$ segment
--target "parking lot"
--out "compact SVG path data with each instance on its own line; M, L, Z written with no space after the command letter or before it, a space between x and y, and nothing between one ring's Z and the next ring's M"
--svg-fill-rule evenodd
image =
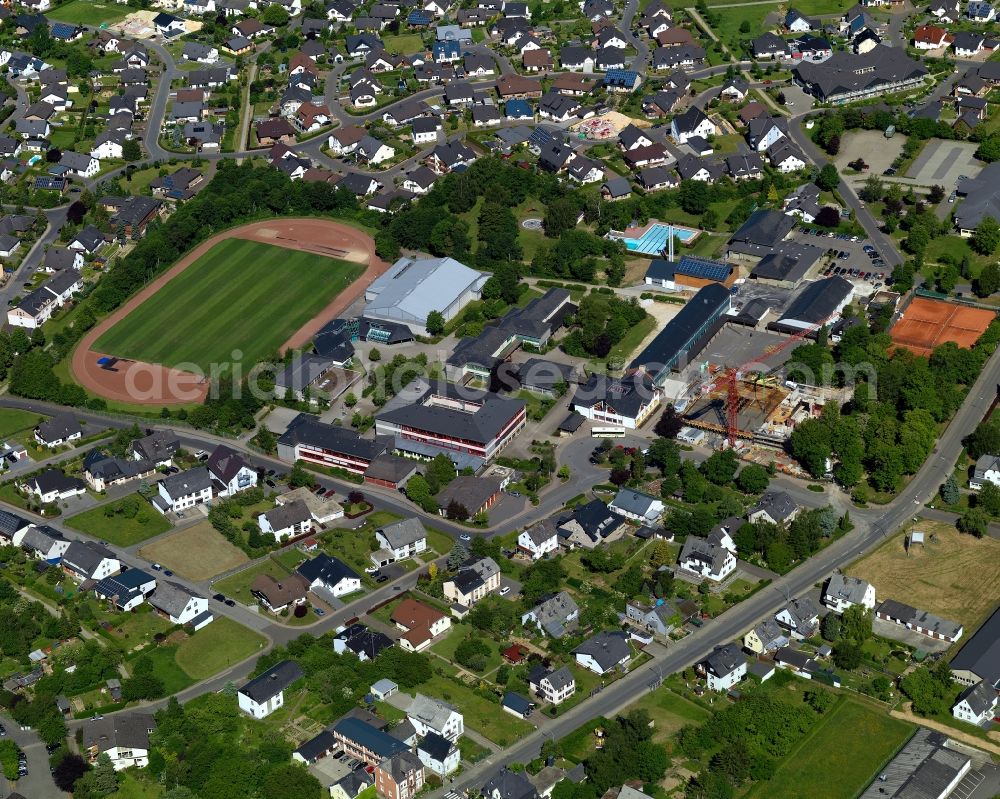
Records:
M821 231L819 235L813 235L806 231L796 231L792 237L799 242L821 248L825 252L834 251L821 261L821 274L832 276L840 269L840 275L854 284L856 293L867 295L876 289L878 283L884 284L890 269L884 262L880 264L870 257L864 247L873 248L867 239L838 238ZM853 269L862 274L868 273L872 276L867 280L857 275L844 274ZM844 253L847 257L839 257Z
M984 165L975 159L974 154L978 146L973 142L930 140L908 171L906 176L923 186L942 185L948 193L955 188L958 178L962 175L972 178L976 178Z

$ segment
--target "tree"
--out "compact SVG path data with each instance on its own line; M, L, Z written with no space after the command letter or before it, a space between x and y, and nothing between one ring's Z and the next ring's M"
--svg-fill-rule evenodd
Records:
M90 770L87 764L79 755L68 753L56 765L53 772L53 778L58 788L65 792L72 792L78 780Z
M978 493L976 503L977 507L981 507L985 512L994 517L1000 516L1000 486L988 481L986 481Z
M882 197L884 193L884 187L879 177L875 175L870 175L859 192L859 196L863 201L873 203L879 201Z
M835 613L827 613L823 618L821 622L821 633L823 638L828 641L833 642L837 641L841 636L841 628L842 628L840 616Z
M468 559L469 553L467 548L460 544L456 544L450 551L447 558L446 566L450 571L454 571L464 562Z
M751 31L751 24L749 20L742 20L741 24L739 29L741 34L749 34Z
M838 226L841 218L840 213L837 209L831 206L824 206L819 211L815 219L816 224L823 227L833 228Z
M845 610L841 617L841 637L853 641L859 645L865 643L872 635L872 611L862 605L855 604Z
M456 662L465 667L474 671L482 671L487 667L490 650L488 644L482 639L474 636L470 636L463 640L456 649L454 655Z
M289 14L281 5L274 3L270 3L261 15L260 18L262 22L277 27L281 27L287 25L289 20Z
M293 488L303 487L312 485L314 481L313 476L306 470L301 462L296 462L289 473L288 479L289 485Z
M828 163L822 167L815 181L816 185L822 190L827 191L832 191L840 184L840 178L836 167L833 163Z
M428 333L434 337L443 333L445 326L445 320L442 314L438 311L432 311L427 315L426 328Z
M736 479L737 485L742 492L749 494L759 494L766 490L769 480L769 475L766 468L758 464L752 463L746 465L740 472Z
M425 478L421 474L416 474L406 483L406 496L412 501L423 509L426 513L437 513L438 505L432 494Z
M470 513L464 504L460 503L457 499L452 499L449 503L446 509L446 515L448 519L458 521L467 521L470 517Z
M957 504L960 497L958 489L958 480L955 479L955 475L949 474L947 480L944 481L938 491L941 496L941 501L949 505L953 505Z
M664 409L654 428L654 432L659 438L666 439L675 439L683 426L683 422L681 418L677 413L673 404L668 404Z
M369 361L373 362L377 362L381 360L381 352L376 348L372 348L368 354Z
M138 139L126 139L122 146L122 157L127 162L134 162L142 159L142 152Z
M835 696L828 691L819 689L807 690L803 695L804 701L819 714L823 714L830 710L836 702Z
M720 486L727 485L731 483L739 465L739 459L733 450L728 449L715 452L702 463L699 470L712 483Z
M107 796L117 791L118 787L118 777L113 764L109 756L106 752L102 752L98 757L94 769L94 781L95 787L101 795Z
M932 204L938 204L945 198L945 188L938 184L934 184L929 191L928 198Z
M862 659L862 654L860 646L852 641L843 639L835 644L833 648L833 659L837 667L847 670L853 670L860 666Z
M978 278L974 281L973 286L974 291L978 297L984 298L990 296L1000 289L1000 265L994 262L985 265L982 269Z
M982 255L992 255L1000 244L1000 226L995 219L989 216L985 216L976 227L970 241L971 245L975 251Z
M354 393L348 392L344 398L344 403L347 408L352 408L357 404L358 400Z
M305 799L319 799L325 792L320 782L301 765L292 763L283 763L269 770L260 784L260 794L263 799L288 799L288 797L301 797Z
M545 235L550 238L559 238L564 231L572 229L576 227L579 211L575 202L568 197L553 200L547 204L543 221Z
M829 427L825 422L819 419L807 419L795 427L789 441L791 454L813 477L821 477L826 471L826 464L832 453L831 434Z
M958 520L956 525L959 530L969 534L977 538L982 538L987 532L989 525L989 517L984 509L977 506L966 511Z
M681 180L678 197L681 208L686 212L695 215L701 215L708 209L710 198L707 184L701 181L687 180Z

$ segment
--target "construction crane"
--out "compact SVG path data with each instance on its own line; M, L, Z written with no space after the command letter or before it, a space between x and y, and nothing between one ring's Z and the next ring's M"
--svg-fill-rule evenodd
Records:
M738 432L739 392L739 383L745 374L755 371L751 367L799 342L825 325L826 321L807 327L778 343L768 346L759 358L736 368L723 369L714 379L702 385L701 394L707 394L725 391L726 395L725 405L727 437L730 448L735 447Z

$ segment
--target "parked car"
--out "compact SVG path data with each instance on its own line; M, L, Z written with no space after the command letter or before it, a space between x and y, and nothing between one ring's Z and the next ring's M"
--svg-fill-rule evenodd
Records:
M375 582L379 584L381 584L388 581L388 579L389 579L387 575L382 574L375 578Z
M159 571L163 568L162 567L159 563L152 563L151 568L155 571Z
M235 607L236 602L232 599L225 599L225 604L230 607Z
M225 603L227 597L221 593L216 593L211 597L216 601Z
M511 591L511 587L508 585L504 585L506 586L501 587L499 591L499 596L504 596L508 595Z

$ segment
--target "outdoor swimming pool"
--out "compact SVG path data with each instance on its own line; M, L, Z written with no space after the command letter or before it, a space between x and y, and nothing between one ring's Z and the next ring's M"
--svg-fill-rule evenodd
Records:
M659 255L667 248L670 235L684 243L688 243L699 235L700 231L695 229L655 222L650 225L636 237L622 236L621 239L629 251L647 255Z

